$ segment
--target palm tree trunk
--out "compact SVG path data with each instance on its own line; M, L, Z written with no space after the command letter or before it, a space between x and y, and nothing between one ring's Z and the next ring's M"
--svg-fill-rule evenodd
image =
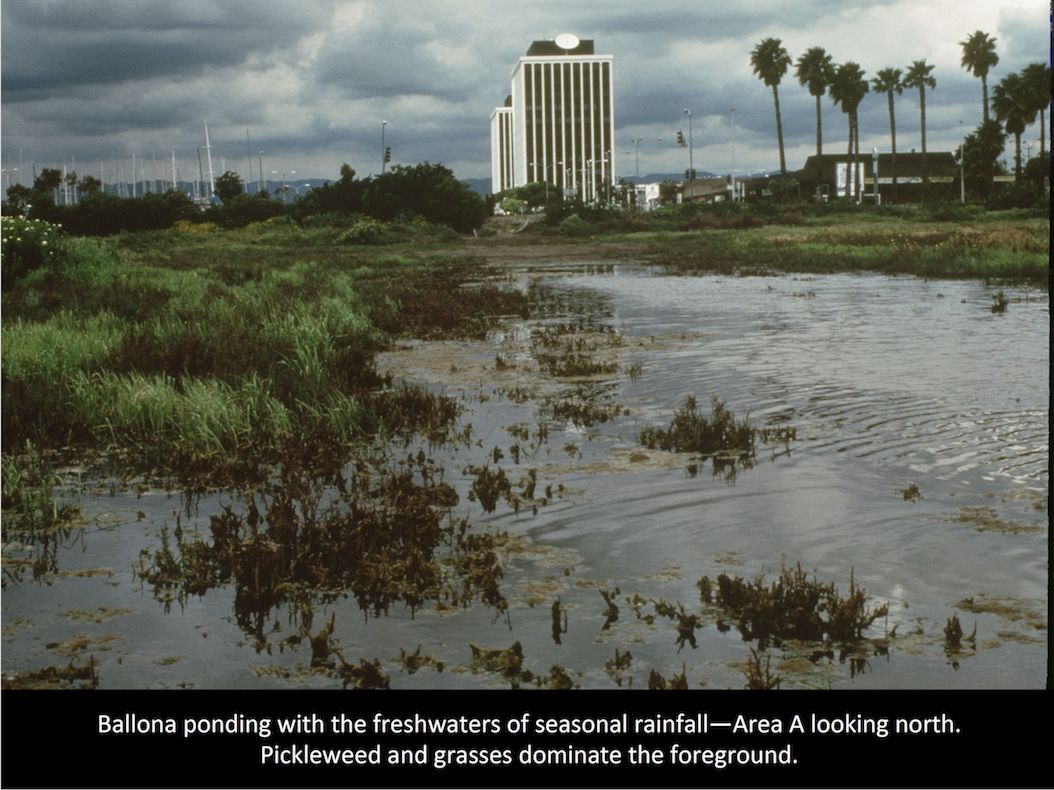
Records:
M860 160L859 143L859 119L857 111L853 109L854 143L853 170L855 181L854 198L860 203L862 191L862 178L860 178L859 165Z
M820 95L815 96L816 104L816 150L817 156L822 156L822 128L821 105L821 99Z
M847 112L848 124L848 145L846 163L846 172L845 195L846 200L850 200L852 196L851 186L853 145L854 137L853 115L852 112Z
M892 187L894 198L897 187L896 164L896 136L895 127L894 100L893 91L888 91L888 106L890 123L891 137L892 167Z
M786 167L784 149L781 114L778 93L778 86L774 84L772 87L773 92L777 130L781 176L786 176Z
M1019 185L1022 179L1021 142L1021 132L1015 132L1015 185Z
M920 100L921 134L922 164L923 176L923 193L924 197L928 189L927 149L926 146L926 119L925 96L925 88L920 86Z
M1039 110L1041 130L1040 141L1041 145L1040 150L1040 155L1042 159L1046 159L1046 154L1045 139L1046 135L1045 126L1045 108Z
M987 84L987 78L985 74L982 74L981 77L983 97L983 119L984 123L988 123L989 119L988 93Z

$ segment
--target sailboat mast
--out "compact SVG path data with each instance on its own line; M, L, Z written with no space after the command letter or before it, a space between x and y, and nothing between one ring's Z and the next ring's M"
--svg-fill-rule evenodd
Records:
M209 139L209 135L207 121L204 122L206 148L209 182L209 191L208 195L210 199L213 197L214 189L214 174L211 153L211 147Z

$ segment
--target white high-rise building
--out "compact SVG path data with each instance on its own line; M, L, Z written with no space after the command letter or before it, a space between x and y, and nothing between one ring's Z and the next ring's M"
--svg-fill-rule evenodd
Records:
M492 181L492 193L495 194L513 187L513 136L512 132L513 116L510 96L506 101L506 106L497 108L493 112L491 116Z
M613 161L614 137L613 78L613 55L594 55L594 42L563 33L553 41L535 41L513 70L511 96L505 107L496 109L492 117L492 182L496 191L535 182L547 182L568 195L575 195L588 202L606 198L614 181ZM511 179L507 176L509 161L507 151L511 147Z

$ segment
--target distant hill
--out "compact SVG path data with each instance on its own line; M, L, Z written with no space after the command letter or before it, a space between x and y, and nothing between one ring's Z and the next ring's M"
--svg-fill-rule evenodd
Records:
M619 177L629 183L643 183L641 184L669 181L680 182L684 180L684 171L677 173L652 173L640 176L639 180L632 176L621 176ZM697 169L696 174L697 178L709 178L716 177L720 175L707 171Z
M472 191L484 196L491 194L492 182L491 178L477 178L475 179L460 179L464 182L468 184Z

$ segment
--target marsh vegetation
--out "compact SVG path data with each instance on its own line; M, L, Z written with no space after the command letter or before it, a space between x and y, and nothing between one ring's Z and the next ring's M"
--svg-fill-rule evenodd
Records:
M1020 634L1006 610L980 606L975 640L946 641L947 601L966 600L962 590L901 595L880 558L893 552L874 529L893 505L935 530L962 530L964 508L987 507L1006 529L972 529L984 542L1043 539L1028 503L961 500L949 515L946 478L921 472L906 489L903 458L873 436L874 426L906 419L916 431L936 408L898 400L878 416L863 409L884 396L835 386L841 379L779 340L801 330L803 314L825 321L842 286L837 278L811 278L806 291L788 277L727 277L787 269L797 250L828 242L871 269L887 228L799 224L615 233L612 249L665 265L639 267L630 275L597 261L553 273L532 254L528 267L498 266L488 238L464 244L424 224L300 222L281 217L231 230L194 224L98 240L39 230L51 253L5 271L3 301L3 511L5 627L5 685L238 684L262 685L572 687L828 687L866 679L877 656L907 675L914 656L954 654L957 668L982 662L996 635L1030 661L1042 617ZM848 527L803 503L833 501L843 482L824 465L834 455L857 478L872 453L899 473L846 506ZM991 316L989 290L948 285L946 305L1004 331L1045 304L1034 292L1005 316ZM1040 249L1025 217L1002 236L982 227L979 247L1005 246L1027 264ZM20 615L75 585L91 617L38 620ZM903 246L924 259L947 241L940 223L926 223L933 236L909 235ZM1032 410L993 426L988 441L1010 429L1029 448ZM970 584L971 602L1010 599L991 580ZM881 304L895 311L908 287L876 277L858 288L902 288ZM1022 293L1009 265L996 275L1008 304ZM724 272L685 279L650 303L670 272ZM228 675L214 670L218 654L237 657ZM809 536L823 532L833 556L817 552ZM545 250L544 236L522 241L525 250ZM845 375L875 387L856 367ZM39 650L24 634L47 634ZM1031 471L1032 449L1015 462ZM995 460L975 466L990 477ZM715 479L696 474L708 462Z

